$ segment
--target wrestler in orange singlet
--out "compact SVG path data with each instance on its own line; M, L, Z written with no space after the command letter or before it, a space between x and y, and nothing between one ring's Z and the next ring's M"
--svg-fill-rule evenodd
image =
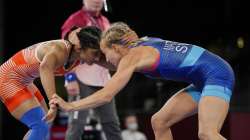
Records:
M51 99L52 94L56 94L55 82L54 75L62 75L76 66L81 60L89 64L99 60L100 54L99 47L99 43L101 31L95 27L88 27L84 28L76 28L67 36L67 40L56 40L48 41L36 44L22 50L18 52L7 61L0 66L0 98L12 115L17 119L29 127L30 131L25 135L24 139L31 140L44 140L49 130L47 123L42 119L47 112L49 112L49 122L53 121L56 115L56 107L51 106L49 111L43 97L37 87L33 84L33 80L40 76L43 87L49 100Z

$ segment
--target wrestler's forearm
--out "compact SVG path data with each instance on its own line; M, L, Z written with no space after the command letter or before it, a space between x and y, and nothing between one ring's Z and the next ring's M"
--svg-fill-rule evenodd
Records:
M115 73L111 80L108 81L104 88L85 98L71 103L72 105L72 110L82 110L97 107L110 102L116 94L118 94L121 89L123 89L130 79L133 73L133 68L127 68L127 69L121 72L119 72Z
M55 83L55 79L53 70L48 69L50 68L45 68L41 67L40 70L40 78L44 89L49 100L53 97L51 96L56 93Z
M72 111L83 110L97 107L105 104L110 102L112 98L113 97L108 97L108 95L104 93L103 94L103 90L100 90L95 93L83 99L76 101L72 102Z

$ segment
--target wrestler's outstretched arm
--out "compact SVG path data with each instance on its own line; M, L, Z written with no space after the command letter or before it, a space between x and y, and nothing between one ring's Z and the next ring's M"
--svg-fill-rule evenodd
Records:
M51 101L50 100L50 104L57 104L65 111L70 111L87 109L92 108L103 105L104 104L110 102L115 95L119 93L119 92L128 82L137 68L139 63L140 63L140 55L136 55L132 53L123 57L118 66L118 68L116 72L113 76L107 83L104 88L85 98L80 100L69 103L65 102L63 99L56 95L53 95L53 97Z

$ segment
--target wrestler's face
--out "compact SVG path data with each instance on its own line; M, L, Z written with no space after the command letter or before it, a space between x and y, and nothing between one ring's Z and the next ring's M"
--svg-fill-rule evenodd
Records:
M120 48L123 46L119 45L113 44L110 46L106 46L105 39L103 39L100 44L101 50L105 55L107 63L108 62L109 62L115 66L119 66L118 65L122 57L122 54L120 52Z
M100 12L102 10L104 1L102 0L83 0L83 2L86 8L87 9L94 12Z
M85 49L81 49L80 52L80 59L84 62L90 65L92 65L94 63L99 61L101 56L101 51L96 49L90 48L83 48Z

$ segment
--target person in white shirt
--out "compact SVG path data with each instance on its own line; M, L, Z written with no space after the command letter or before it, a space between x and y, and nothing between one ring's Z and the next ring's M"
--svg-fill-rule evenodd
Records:
M138 126L137 117L134 115L128 115L125 119L125 125L126 129L122 131L122 139L125 140L147 140L147 139L144 133L143 133L139 131L138 130Z

